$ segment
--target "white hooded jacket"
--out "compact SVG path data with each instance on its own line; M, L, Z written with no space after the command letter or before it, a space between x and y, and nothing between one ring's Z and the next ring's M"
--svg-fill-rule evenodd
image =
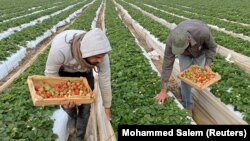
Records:
M69 42L73 37L76 34L80 34L85 32L86 31L78 30L66 30L55 36L55 37L52 42L50 51L47 59L45 71L45 75L50 76L58 76L59 70L62 65L64 67L64 71L71 72L83 72L83 71L80 66L73 57L71 51L70 43ZM96 55L109 52L111 49L110 44L104 32L97 28L96 28L92 30L91 30L85 34L84 38L82 39L80 48L82 55L83 58L85 58ZM111 80L110 67L109 58L108 54L106 54L103 61L96 66L98 68L98 72L100 89L102 95L103 103L104 107L108 108L111 107L112 92L111 91Z

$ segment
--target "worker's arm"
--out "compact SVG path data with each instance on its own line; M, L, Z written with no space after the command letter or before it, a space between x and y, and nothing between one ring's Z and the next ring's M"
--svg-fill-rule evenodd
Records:
M205 62L205 66L210 66L213 59L216 53L217 44L215 42L213 37L209 31L205 37L204 44L207 49L205 53L206 60Z
M172 47L171 49L172 44L170 35L167 40L167 41L164 54L164 58L162 67L161 80L161 90L159 94L155 97L158 102L161 103L165 101L165 99L167 99L168 98L167 93L167 85L172 72L173 66L175 60L175 56L172 52Z
M110 66L109 57L107 53L104 58L103 62L101 62L98 66L98 70L99 82L101 94L103 101L103 105L105 109L105 112L109 120L111 119L111 106L112 98L111 81L111 75Z

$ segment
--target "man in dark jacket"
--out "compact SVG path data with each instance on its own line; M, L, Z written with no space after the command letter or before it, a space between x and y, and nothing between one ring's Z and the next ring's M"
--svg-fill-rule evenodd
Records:
M210 67L212 60L216 53L217 44L215 42L206 23L202 21L193 19L191 20L186 20L180 23L176 28L172 30L167 39L164 57L164 60L162 68L161 85L161 89L160 93L156 97L157 102L164 102L167 97L167 84L173 69L173 65L177 54L179 61L180 71L182 71L194 64L196 64L200 66L204 66L208 71L212 71ZM181 90L181 94L183 101L183 105L191 114L193 105L192 100L191 86L182 81L180 86Z

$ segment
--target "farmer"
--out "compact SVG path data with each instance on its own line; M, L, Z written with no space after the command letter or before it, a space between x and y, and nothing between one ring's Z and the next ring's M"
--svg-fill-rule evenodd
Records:
M111 90L110 65L108 53L111 49L109 41L104 32L98 28L96 28L87 32L80 30L67 30L55 36L52 42L50 51L47 59L45 71L45 75L50 76L73 77L86 77L90 86L93 91L94 87L94 81L93 70L98 72L100 88L103 100L103 104L107 118L110 120L111 118L111 106L112 94ZM89 104L76 105L74 102L70 102L67 104L61 106L69 116L67 126L70 134L76 133L76 141L83 141L85 134L88 121L90 115L90 111L91 105Z
M175 60L176 54L179 60L180 71L182 71L194 64L205 67L206 71L212 71L210 65L216 53L217 44L215 42L206 23L202 21L194 19L186 20L180 23L177 27L172 30L167 39L166 44L162 69L161 82L161 90L159 94L154 98L160 103L164 102L168 98L167 93L167 85L171 74L173 69L173 65ZM191 86L182 81L181 80L180 92L182 97L184 109L185 107L191 115L192 113L193 106L192 99Z

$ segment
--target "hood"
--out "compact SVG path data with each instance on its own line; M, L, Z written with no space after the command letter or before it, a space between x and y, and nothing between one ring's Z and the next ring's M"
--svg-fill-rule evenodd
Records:
M108 39L105 34L102 30L98 28L94 28L86 33L82 40L80 44L80 49L82 54L82 58L86 58L92 56L98 55L100 54L107 53L112 50Z

